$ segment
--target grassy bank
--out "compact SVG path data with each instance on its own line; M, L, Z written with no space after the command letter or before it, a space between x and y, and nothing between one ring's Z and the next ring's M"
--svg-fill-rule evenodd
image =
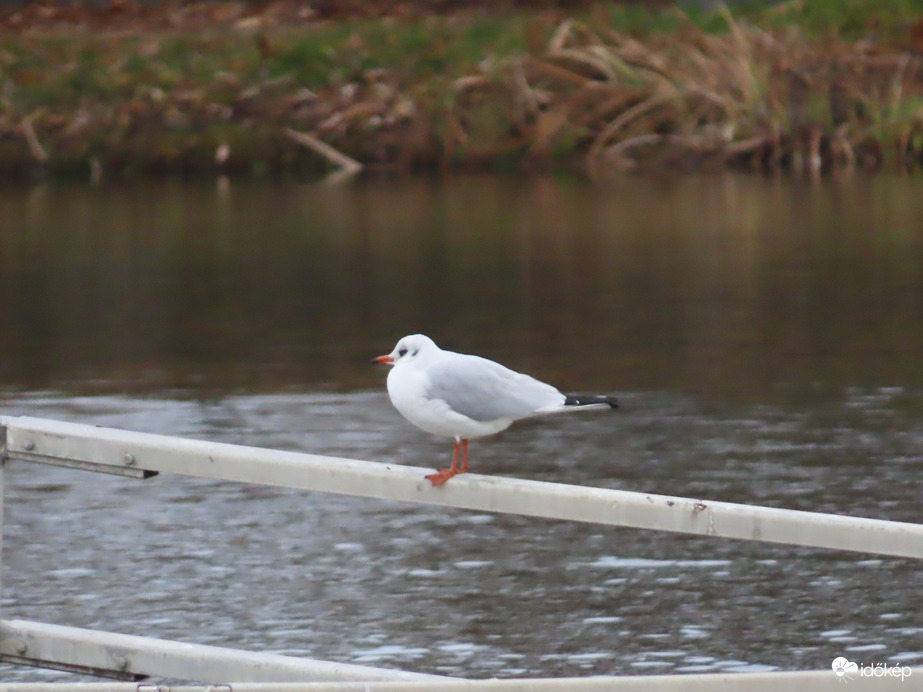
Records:
M571 9L518 10L485 2L435 15L426 3L397 5L390 14L370 16L361 6L329 4L326 15L298 2L166 4L153 8L121 2L94 9L71 5L33 4L0 15L0 171L13 175L41 172L87 176L193 172L266 173L315 173L352 162L401 170L488 167L507 169L583 167L593 175L640 166L725 167L764 169L917 167L923 158L923 0L788 2L770 9L689 14L674 9L582 3Z

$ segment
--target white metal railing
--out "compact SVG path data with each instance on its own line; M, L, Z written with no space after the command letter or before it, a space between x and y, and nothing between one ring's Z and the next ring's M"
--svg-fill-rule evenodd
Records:
M437 683L429 682L253 683L207 686L172 686L167 689L153 685L116 683L105 685L93 685L92 692L431 692L435 690L450 692L714 692L718 690L725 692L860 692L912 692L921 688L913 674L923 673L919 668L903 678L895 677L889 679L853 676L845 682L830 671L661 675L606 677L485 680L445 680ZM0 684L0 692L48 692L47 686L9 685ZM54 692L87 692L87 687L76 684L54 686Z
M446 682L452 678L361 665L340 663L196 644L185 643L50 624L19 620L0 620L0 655L5 662L125 679L142 679L148 675L189 680L229 680L244 682L267 680L294 682L307 680L322 681L399 681Z
M763 541L923 559L923 525L625 491L471 474L459 475L443 486L433 487L424 477L428 469L163 436L33 418L0 418L6 429L6 455L10 458L137 476L160 472L478 510L728 538Z
M923 559L923 525L615 490L470 474L461 475L436 488L423 478L428 469L202 441L25 417L0 417L0 454L3 460L21 460L145 478L161 472L479 510L736 539L753 540ZM17 620L0 622L0 660L115 675L130 679L151 675L197 680L278 681L284 680L375 681L373 689L389 680L415 690L414 684L442 686L454 681L449 678L185 644ZM694 678L711 678L711 684L725 685L724 676L677 676L691 684ZM650 685L635 688L627 677L616 689L658 689L649 675ZM733 689L762 689L744 684L743 676L733 675ZM517 690L512 681L496 681L498 690ZM768 676L791 691L797 689L773 673ZM0 506L2 510L2 468L0 464Z

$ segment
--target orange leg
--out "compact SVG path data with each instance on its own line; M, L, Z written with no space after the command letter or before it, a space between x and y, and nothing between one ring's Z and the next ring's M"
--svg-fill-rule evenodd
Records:
M442 485L450 478L461 473L466 473L468 470L468 440L456 439L452 463L449 468L439 469L436 473L425 476L426 479L430 480L433 486ZM463 448L463 459L460 468L457 463L460 449Z
M463 462L461 467L458 473L466 473L468 470L468 446L469 442L466 438L462 440L463 452Z

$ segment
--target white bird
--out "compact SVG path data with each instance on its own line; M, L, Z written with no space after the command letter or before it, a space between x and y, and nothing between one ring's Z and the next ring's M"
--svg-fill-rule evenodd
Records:
M455 448L451 466L426 476L434 486L442 484L455 475L468 471L468 440L505 431L516 420L568 410L619 407L614 397L605 396L566 396L550 385L485 358L442 350L427 336L416 334L403 337L391 353L374 358L373 363L393 365L387 379L387 387L392 404L409 421L425 431L436 435L454 438ZM459 449L463 450L462 463L458 465Z

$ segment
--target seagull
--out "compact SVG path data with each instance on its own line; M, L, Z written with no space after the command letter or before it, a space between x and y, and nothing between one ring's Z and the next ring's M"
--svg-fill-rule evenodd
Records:
M426 476L433 486L441 485L455 475L468 472L468 439L493 435L506 429L516 420L571 410L619 408L615 397L597 395L585 396L566 396L554 387L485 358L443 350L424 334L414 334L401 338L391 353L373 358L372 363L393 365L387 377L387 388L391 401L401 415L416 426L431 434L454 438L455 446L451 466ZM461 465L457 460L462 450Z

